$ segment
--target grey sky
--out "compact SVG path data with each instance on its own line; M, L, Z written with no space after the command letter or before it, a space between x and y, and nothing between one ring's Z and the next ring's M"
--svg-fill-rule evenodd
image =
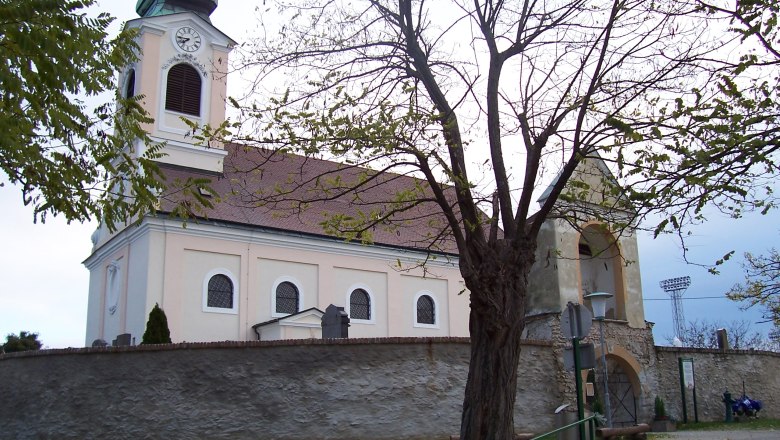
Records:
M51 218L44 224L32 224L32 210L23 206L17 187L0 187L0 205L4 211L0 224L4 252L0 256L0 273L5 281L0 292L0 335L24 331L38 332L45 345L52 348L83 346L87 315L88 272L81 263L89 254L91 247L90 236L95 227L95 223L66 225L62 218ZM697 229L688 242L692 260L709 264L730 250L736 250L736 256L721 269L722 275L712 276L703 268L684 264L678 243L670 236L653 241L647 234L640 235L640 259L646 319L656 323L654 331L656 343L664 343L667 336L672 334L671 304L658 285L661 279L690 275L693 283L683 298L722 296L733 284L743 280L740 264L744 251L763 253L780 242L780 212L775 211L766 216L752 215L738 221L716 216ZM715 321L747 320L754 323L762 319L758 310L741 312L738 304L722 299L683 300L686 319L704 319ZM222 0L212 18L213 23L239 42L251 30L254 7L262 3L242 0ZM134 1L103 0L97 9L119 17L119 22L135 18ZM754 329L766 332L771 326L753 324ZM234 89L238 81L231 80Z

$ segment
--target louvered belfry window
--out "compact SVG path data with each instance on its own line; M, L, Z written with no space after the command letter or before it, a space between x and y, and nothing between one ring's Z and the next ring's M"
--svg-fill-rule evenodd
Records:
M201 94L201 87L202 83L201 78L197 70L188 64L183 63L173 66L168 73L166 93L166 110L174 111L185 114L196 116L200 116Z

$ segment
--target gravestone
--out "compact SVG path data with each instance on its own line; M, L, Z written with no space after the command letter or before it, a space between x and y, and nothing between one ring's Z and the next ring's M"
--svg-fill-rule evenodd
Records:
M332 304L327 307L321 320L322 332L322 339L337 338L348 338L348 329L350 325L350 319L343 307L339 307Z
M130 346L131 344L131 334L127 333L122 334L118 335L116 339L112 341L112 345L115 346Z

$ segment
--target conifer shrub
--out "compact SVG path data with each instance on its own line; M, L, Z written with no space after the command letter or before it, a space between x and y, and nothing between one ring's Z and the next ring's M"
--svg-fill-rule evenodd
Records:
M667 419L664 402L659 396L656 396L654 405L655 413L655 420L665 420Z
M141 344L156 344L171 343L170 332L168 327L167 318L164 312L156 302L156 304L150 313L145 332L144 333Z
M594 413L601 414L605 414L602 402L597 396L593 402L592 401L591 408Z

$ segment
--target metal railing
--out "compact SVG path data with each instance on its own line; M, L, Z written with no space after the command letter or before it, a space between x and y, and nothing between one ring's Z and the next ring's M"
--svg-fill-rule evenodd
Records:
M552 431L537 435L530 440L538 440L545 439L547 440L556 438L552 436L570 429L578 429L582 425L586 424L589 436L586 438L595 439L595 435L596 415L593 415L582 420L563 426ZM581 434L585 432L584 430L580 430ZM586 440L584 437L579 440Z

